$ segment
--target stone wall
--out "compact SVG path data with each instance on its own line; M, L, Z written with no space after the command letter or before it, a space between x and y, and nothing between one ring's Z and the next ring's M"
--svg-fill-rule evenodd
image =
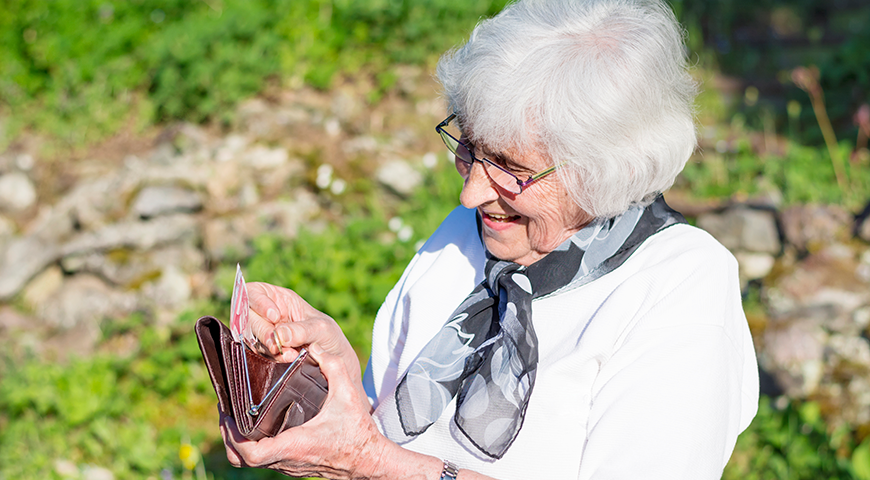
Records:
M433 87L419 71L408 70L398 84L400 92L372 111L358 100L363 94L344 87L329 95L307 91L286 92L271 100L254 99L239 107L235 132L223 134L186 124L174 125L155 137L152 147L135 155L121 155L109 161L83 159L65 167L64 182L43 182L65 187L53 191L42 184L47 167L34 159L36 155L21 149L0 154L0 338L48 356L87 355L97 344L102 323L140 312L157 322L169 322L192 300L227 294L215 288L213 274L215 265L246 257L253 237L269 231L292 238L301 226L330 218L329 202L340 201L355 161L364 158L366 167L355 174L369 175L398 196L407 195L421 180L421 169L444 157L430 152L444 150L431 128L444 114ZM666 197L722 242L738 259L744 290L757 298L747 313L765 375L765 392L818 400L834 421L870 425L870 245L870 222L837 206L807 205L783 208L773 202L705 205L684 202L677 191Z

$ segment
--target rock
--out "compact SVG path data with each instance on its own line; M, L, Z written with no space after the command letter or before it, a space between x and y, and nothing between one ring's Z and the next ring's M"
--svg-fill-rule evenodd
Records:
M734 254L739 266L739 275L742 280L750 280L759 279L768 275L771 271L775 262L775 258L771 255L766 253L748 252L735 252Z
M209 258L219 262L232 262L239 261L252 253L251 248L248 243L254 230L253 222L241 217L219 218L208 221L203 227L203 245Z
M324 130L328 136L334 138L338 137L341 133L341 124L339 120L334 117L329 117L324 123Z
M209 137L205 130L199 126L188 122L184 122L177 125L174 137L171 142L177 150L183 154L187 154L201 150L207 146L209 142Z
M31 180L25 174L18 172L14 172L3 175L0 175L0 210L6 211L12 213L20 213L34 205L37 199L36 190Z
M256 183L259 186L263 196L273 198L277 196L283 192L298 188L306 182L305 175L305 166L301 160L297 159L292 159L274 169L254 171Z
M844 208L834 205L796 205L788 208L782 212L780 217L784 236L787 242L803 251L814 246L819 247L836 240L840 241L848 239L851 216Z
M177 310L184 306L187 301L191 299L191 283L189 277L177 267L173 265L167 265L160 273L159 278L143 285L143 295L160 309Z
M305 125L310 123L309 114L305 109L295 104L286 106L271 105L262 99L256 98L244 102L237 108L237 119L241 129L260 139L277 139L286 136L286 130L296 125Z
M764 369L771 374L790 398L812 398L828 406L832 413L830 420L836 423L864 424L870 421L870 392L863 391L870 386L870 344L864 336L870 321L870 283L860 277L860 267L868 249L859 245L831 244L808 256L779 277L778 281L764 291L770 319L761 337L759 360Z
M698 217L697 224L700 228L706 230L730 250L735 251L740 250L773 254L778 254L781 249L775 216L772 212L741 207L727 209L724 213L707 213Z
M23 153L16 156L15 161L16 167L23 171L27 172L31 171L35 164L35 159L31 154L27 153Z
M45 242L58 243L68 238L76 229L75 220L72 215L72 210L70 205L62 202L54 206L41 206L36 218L27 226L26 233L26 237L40 240Z
M215 214L223 214L234 211L240 208L238 194L244 184L250 181L251 169L243 169L239 163L233 162L227 162L216 165L206 185L206 190L209 197L208 203L205 206L207 212Z
M12 240L15 230L15 224L11 220L4 216L0 214L0 258L2 258L2 253L8 241Z
M133 204L132 209L133 213L141 218L149 218L167 214L199 211L202 207L202 201L199 194L188 189L170 186L150 186L140 191Z
M63 256L78 254L101 250L124 248L147 250L157 246L198 237L197 220L188 215L177 214L158 217L148 221L127 221L109 225L96 231L83 233L76 236L62 246L61 251Z
M870 302L870 290L867 283L859 278L859 255L848 246L835 244L808 256L791 271L783 275L771 290L782 295L782 302L772 302L770 306L774 315L783 314L795 308L811 307L822 305L836 305L839 309L850 310L858 307L866 299Z
M764 331L759 361L764 369L774 375L780 387L792 398L804 398L817 390L825 370L823 357L828 337L827 333L813 320L798 317L779 319L769 325Z
M74 462L64 459L56 459L54 463L54 469L57 474L63 478L78 478L80 473L78 467Z
M47 325L62 329L98 327L101 320L107 317L119 317L131 313L136 307L135 297L129 294L114 291L101 280L93 275L82 274L76 276L65 282L60 289L37 309L37 315L43 319Z
M217 162L227 162L238 159L242 151L248 145L249 141L246 137L236 134L232 134L225 138L223 144L216 151L214 157Z
M115 478L113 473L109 470L103 467L90 465L88 465L82 468L82 480L114 480Z
M237 194L237 203L239 208L243 209L255 206L260 202L260 198L259 191L254 182L249 180L243 183Z
M400 195L406 197L410 195L413 191L422 181L422 175L407 162L400 160L393 160L386 163L379 168L376 173L376 177L378 181Z
M29 280L42 271L50 264L58 260L62 254L59 247L53 243L44 241L35 236L29 236L22 238L17 238L11 241L6 248L4 256L0 262L0 301L8 301L22 289Z
M146 283L160 277L163 270L170 265L189 273L200 271L205 268L205 258L201 251L188 242L180 244L173 244L147 251L138 251L130 249L116 249L105 252L101 251L66 256L61 261L64 271L71 273L93 273L115 285L133 291Z
M827 345L830 350L830 355L837 356L836 361L849 363L853 367L857 366L865 373L870 373L870 344L867 339L859 336L851 336L835 334L830 336Z
M357 136L341 143L341 148L346 154L351 155L372 154L378 149L378 142L373 136L367 135L360 135L362 136Z
M259 171L267 171L276 169L289 162L289 155L287 150L283 148L269 148L261 145L257 145L245 152L243 156L243 161L245 165Z
M870 422L870 388L870 344L864 337L840 335L835 334L830 337L826 347L826 374L822 381L828 384L834 384L840 387L835 389L827 388L820 388L817 395L821 401L836 406L835 423L847 423L853 425L865 424Z
M295 237L300 227L312 219L319 210L317 199L314 195L300 189L292 200L279 200L261 204L255 213L257 220L257 231L251 233L255 235L262 232L269 232L276 233L289 238Z
M60 268L56 266L52 266L42 272L29 282L23 291L23 298L25 302L31 309L36 310L58 291L63 282L63 273Z
M174 159L178 153L172 142L167 139L167 140L160 143L152 150L150 157L150 162L153 164L164 165L168 165L172 164Z
M351 126L364 110L364 105L361 100L363 97L356 92L351 92L346 90L342 90L333 95L330 107L330 112L337 118L334 120Z

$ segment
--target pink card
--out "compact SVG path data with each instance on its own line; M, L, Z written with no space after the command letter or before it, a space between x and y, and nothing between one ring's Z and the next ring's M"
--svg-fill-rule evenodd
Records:
M237 263L237 270L234 285L231 303L231 307L230 328L235 341L241 342L248 323L249 311L249 303L248 294L240 266Z

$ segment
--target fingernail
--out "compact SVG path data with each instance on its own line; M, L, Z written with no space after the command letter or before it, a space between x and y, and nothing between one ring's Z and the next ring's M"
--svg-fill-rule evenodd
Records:
M285 325L280 325L275 329L276 339L280 345L289 345L292 339L292 333L289 327Z
M322 352L323 354L323 349L317 344L312 344L307 348L313 353L319 356Z
M274 309L271 308L267 310L267 319L274 323L278 321L279 317L279 316L278 312Z

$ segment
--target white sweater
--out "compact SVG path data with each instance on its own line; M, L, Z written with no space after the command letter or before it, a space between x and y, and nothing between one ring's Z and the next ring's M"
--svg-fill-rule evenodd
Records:
M539 341L538 374L521 432L502 460L492 460L478 453L451 424L456 399L427 431L402 445L409 449L450 460L460 466L500 479L719 479L739 433L747 427L756 413L758 398L757 364L750 333L742 310L736 264L732 255L706 232L687 225L675 225L650 237L618 269L582 287L565 289L533 301L533 320ZM400 426L392 402L384 402L415 358L472 289L483 279L484 253L476 228L474 211L459 207L452 212L413 259L377 314L373 332L372 353L363 383L375 409L373 416L386 437Z

